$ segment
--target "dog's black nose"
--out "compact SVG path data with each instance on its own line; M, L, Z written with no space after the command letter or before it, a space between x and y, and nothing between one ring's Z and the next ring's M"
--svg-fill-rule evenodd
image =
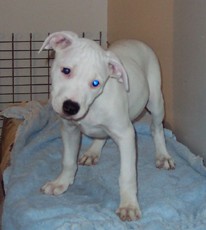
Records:
M69 116L77 114L80 108L79 104L78 103L71 100L66 100L65 102L64 100L63 107L63 112L67 115L71 115Z

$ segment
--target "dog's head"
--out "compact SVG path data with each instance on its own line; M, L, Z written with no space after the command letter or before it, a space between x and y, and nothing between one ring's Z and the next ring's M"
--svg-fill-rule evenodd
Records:
M72 32L64 31L53 33L46 38L40 50L47 49L51 49L55 50L55 58L53 62L51 71L52 85L51 97L53 109L63 117L76 120L83 118L87 113L94 100L103 93L104 87L109 77L117 78L119 82L124 84L126 90L128 90L128 79L124 68L119 60L112 52L103 50L96 42L88 39L78 37L78 35Z

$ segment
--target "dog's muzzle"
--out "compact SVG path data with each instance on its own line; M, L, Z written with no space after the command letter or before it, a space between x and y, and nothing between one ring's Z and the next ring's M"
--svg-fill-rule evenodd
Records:
M79 104L78 103L71 100L66 100L65 102L64 100L63 107L63 111L65 115L71 116L77 114L80 108Z

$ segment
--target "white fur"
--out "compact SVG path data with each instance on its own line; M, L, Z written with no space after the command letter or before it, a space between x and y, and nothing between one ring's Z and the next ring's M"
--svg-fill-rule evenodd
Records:
M119 148L121 159L120 176L119 180L120 192L120 205L116 212L122 220L135 220L140 218L141 214L137 199L136 168L136 154L135 132L132 123L141 113L145 107L151 112L152 118L152 132L156 149L156 166L160 168L173 169L175 165L166 149L162 123L164 115L164 108L161 90L161 79L159 65L156 57L152 50L141 42L133 40L127 40L116 42L106 51L104 50L93 41L84 38L80 38L72 32L63 31L51 34L45 41L41 49L45 49L53 48L56 52L56 56L52 66L51 76L52 78L52 89L51 96L53 109L62 117L62 135L64 146L64 151L62 165L62 171L56 180L47 183L42 187L43 193L57 195L66 191L69 185L73 183L75 174L77 169L77 159L81 133L83 133L95 139L91 147L79 160L79 164L84 165L91 165L96 164L100 156L103 147L107 138L110 137L115 141ZM63 110L63 104L67 99L77 103L80 107L78 112L73 115L66 114ZM96 79L100 81L100 86L95 88L91 87L91 82ZM71 72L67 77L61 70L65 67L70 68Z

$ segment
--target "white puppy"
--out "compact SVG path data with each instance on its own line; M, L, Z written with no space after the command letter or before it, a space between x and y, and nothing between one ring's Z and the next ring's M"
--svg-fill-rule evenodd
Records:
M138 41L132 40L127 40L116 42L106 51L94 42L88 39L78 37L75 33L63 31L54 33L48 36L40 50L53 48L56 53L51 72L52 84L51 100L54 109L62 118L62 135L64 146L64 151L62 165L62 172L54 181L46 183L42 188L43 193L57 195L66 191L73 182L77 167L77 158L80 144L81 132L95 139L88 151L79 159L79 164L84 165L91 165L96 164L99 158L103 147L107 138L111 137L118 146L120 151L121 161L119 184L120 188L120 205L117 211L118 216L123 220L135 220L141 217L141 213L137 199L136 154L135 132L132 123L140 114L146 106L151 113L152 117L152 132L156 149L156 166L159 168L174 169L175 165L166 149L162 123L164 112L163 100L161 90L161 79L159 65L156 57L152 50L144 44Z

